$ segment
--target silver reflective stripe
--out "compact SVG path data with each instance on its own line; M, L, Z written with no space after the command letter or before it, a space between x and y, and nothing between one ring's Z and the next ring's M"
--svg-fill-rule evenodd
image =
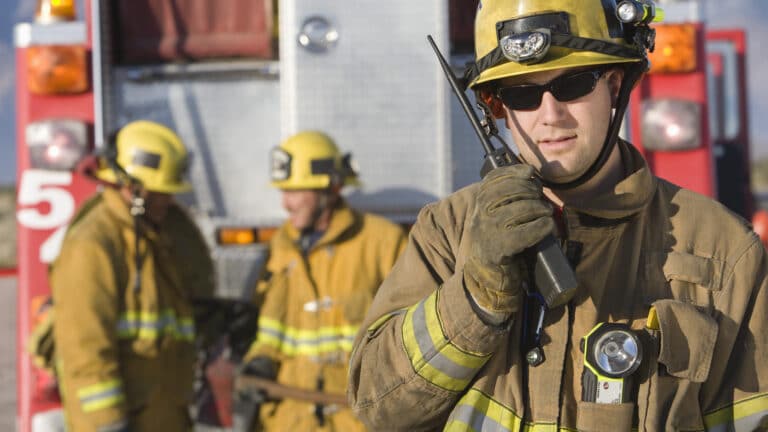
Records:
M748 432L760 430L759 428L768 417L768 412L763 411L754 414L721 424L705 429L709 432Z
M96 402L106 399L112 398L116 398L122 395L122 391L121 387L115 387L102 391L102 392L80 397L81 404L85 405L89 403Z
M481 432L511 432L511 429L505 427L494 420L488 417L483 413L468 405L458 405L453 411L450 416L448 422L457 421L465 424L474 431Z
M346 343L350 344L354 342L355 335L345 335L341 334L335 335L320 336L312 339L298 339L287 335L275 329L267 328L263 328L259 330L259 332L265 334L271 335L280 340L281 342L294 347L305 346L313 346L327 343L338 342L342 344Z
M128 431L128 424L127 420L120 420L120 421L107 425L98 427L97 432L124 432Z
M413 314L413 324L415 336L424 361L441 372L457 380L466 380L471 378L476 374L477 369L467 367L457 364L440 353L434 345L427 326L425 310L425 301L421 301Z

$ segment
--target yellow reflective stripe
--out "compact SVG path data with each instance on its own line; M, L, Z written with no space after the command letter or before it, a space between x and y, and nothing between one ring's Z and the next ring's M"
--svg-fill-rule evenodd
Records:
M259 328L257 334L257 345L262 344L273 347L280 352L287 355L316 355L341 351L346 352L351 352L354 340L359 327L355 325L333 326L327 326L316 329L300 329L288 326L276 320L261 316L259 320Z
M170 334L175 338L180 340L193 341L195 333L194 322L191 317L183 317L177 318L175 310L167 309L160 313L140 311L125 311L119 318L117 325L118 336L123 338L155 339L162 334Z
M456 432L474 431L479 432L519 432L522 420L511 408L504 405L476 389L470 389L459 401L451 413L443 431ZM550 423L529 423L524 424L522 430L529 432L575 432L575 429L563 427L558 428L556 424Z
M475 389L470 389L459 401L450 415L444 431L464 431L471 430L480 432L492 430L502 432L519 431L522 420L512 410L479 391Z
M372 333L379 329L382 326L392 318L406 312L406 309L401 309L382 316L372 323L367 329L367 333Z
M720 409L711 413L704 415L704 422L708 431L744 430L752 430L759 425L765 416L768 416L768 393L762 393L736 402L732 405Z
M445 389L453 391L461 391L466 388L477 372L490 358L490 354L485 355L466 351L452 344L446 337L442 328L437 306L439 295L439 289L422 301L408 309L402 327L404 344L407 354L416 373L431 383Z
M122 383L120 379L114 379L85 387L77 391L83 411L87 413L114 406L122 402L125 398L122 389Z

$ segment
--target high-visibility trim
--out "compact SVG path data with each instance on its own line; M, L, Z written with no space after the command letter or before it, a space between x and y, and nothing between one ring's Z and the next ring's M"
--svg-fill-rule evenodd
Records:
M117 326L118 336L122 338L155 339L164 334L168 334L176 339L186 341L193 341L195 337L195 330L193 318L187 317L183 317L177 318L175 310L168 309L158 313L139 311L127 311L122 314L118 320Z
M703 416L707 431L729 431L733 430L740 431L754 430L768 415L768 393L761 393L745 399L738 401L733 404Z
M470 389L459 401L451 413L443 431L452 432L462 432L466 431L481 432L516 432L520 431L522 420L512 409L476 389ZM529 423L524 424L522 430L528 432L576 432L575 429L560 427L553 423Z
M367 329L367 333L374 333L393 317L400 315L406 312L406 309L401 309L382 316L372 323Z
M83 412L87 413L110 407L115 406L124 401L125 397L122 388L122 383L120 379L114 379L108 381L102 382L82 388L77 392Z
M301 329L289 326L276 320L262 316L259 320L256 343L269 346L286 355L319 355L340 352L348 353L352 351L354 339L359 328L357 325L331 326L322 327L318 329Z
M123 432L127 429L128 425L128 421L124 419L118 421L108 425L98 427L97 432Z
M437 307L437 302L439 294L439 289L425 299L408 309L403 324L403 339L407 354L416 373L431 383L445 389L452 391L461 391L465 389L477 372L490 358L490 354L484 354L469 352L452 344L445 335L442 326Z

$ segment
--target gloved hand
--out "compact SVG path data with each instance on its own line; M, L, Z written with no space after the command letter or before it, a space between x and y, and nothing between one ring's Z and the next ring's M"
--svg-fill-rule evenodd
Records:
M249 432L255 429L255 425L258 420L258 416L260 407L267 399L266 395L261 391L255 390L235 390L233 400L232 413L233 423L232 428L233 432ZM277 365L275 361L268 357L264 356L257 356L242 365L237 375L246 375L269 379L274 381L277 376Z
M530 165L517 164L493 169L481 183L469 224L467 238L470 253L463 270L464 283L473 300L482 310L481 316L495 324L500 324L519 309L522 295L522 283L526 277L526 267L521 252L539 242L554 229L551 206L544 201L541 183L533 178L534 170Z
M277 377L277 363L272 359L265 356L256 356L243 365L240 370L239 374L255 376L271 380L275 380Z

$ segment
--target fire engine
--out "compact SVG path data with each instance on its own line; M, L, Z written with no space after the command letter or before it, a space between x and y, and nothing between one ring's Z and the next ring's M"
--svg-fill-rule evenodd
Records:
M478 179L483 153L425 38L430 33L458 72L472 56L472 23L477 0L406 0L341 2L329 0L85 0L40 0L35 21L15 26L17 92L18 354L18 423L20 432L55 430L62 417L54 378L33 364L24 348L42 302L48 298L47 266L56 257L68 222L78 206L96 187L74 169L83 156L110 146L109 135L130 120L149 119L168 125L178 133L193 154L188 176L195 190L184 197L211 246L217 267L217 295L230 298L247 297L264 256L264 241L283 218L277 192L269 187L268 151L284 137L299 130L318 129L329 133L358 163L363 186L346 196L353 206L405 223L413 222L420 207ZM695 0L667 4L667 16L686 15L658 33L652 69L633 97L626 134L644 153L657 173L693 190L722 199L737 212L749 217L753 206L748 184L748 152L743 31L707 32Z
M130 121L145 118L168 125L180 135L193 156L188 175L195 191L184 198L212 247L217 269L218 295L237 299L250 291L264 253L261 242L284 217L277 192L269 187L269 151L286 135L309 128L326 131L357 160L363 186L347 197L354 206L407 224L423 205L477 179L482 154L466 124L424 36L430 33L442 47L450 47L457 56L471 53L471 23L475 6L469 2L434 0L415 2L409 0L340 2L309 0L202 0L92 0L79 4L72 0L40 0L35 22L18 24L15 30L17 63L18 197L18 420L21 431L40 430L60 415L54 383L48 373L36 367L24 349L40 305L49 295L46 267L56 256L68 222L78 205L96 189L74 169L80 159L109 145L109 134Z
M664 8L664 22L654 25L656 32L656 49L650 54L651 68L633 95L629 106L628 137L641 151L655 174L684 187L719 200L734 212L748 219L752 218L755 207L750 185L750 151L749 144L746 81L746 35L743 29L710 30L705 27L703 6L697 1L659 1Z

